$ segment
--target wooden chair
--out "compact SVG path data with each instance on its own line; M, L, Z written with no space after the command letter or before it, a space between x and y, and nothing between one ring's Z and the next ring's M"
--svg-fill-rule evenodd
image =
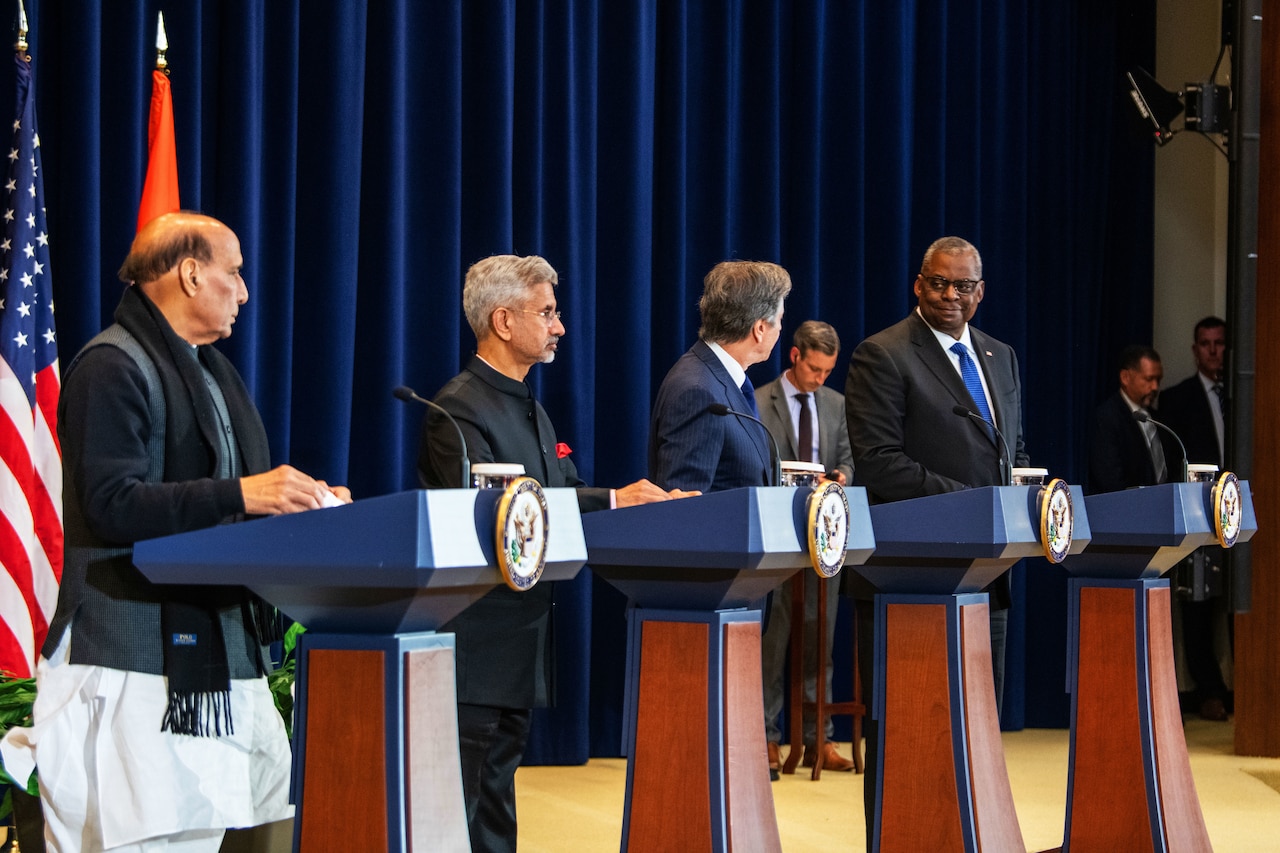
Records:
M803 745L803 718L805 710L812 710L816 723L816 759L811 772L811 780L820 780L826 741L825 730L826 719L835 714L846 714L852 716L852 758L856 773L863 774L862 721L866 711L857 664L857 636L856 623L853 632L852 678L853 694L849 701L826 702L825 676L828 654L827 644L822 640L826 635L828 584L818 583L818 596L816 636L818 642L816 666L817 680L814 702L804 702L804 613L806 585L821 580L815 572L803 569L788 582L792 584L792 613L790 639L789 724L790 750L781 770L791 775L801 760Z

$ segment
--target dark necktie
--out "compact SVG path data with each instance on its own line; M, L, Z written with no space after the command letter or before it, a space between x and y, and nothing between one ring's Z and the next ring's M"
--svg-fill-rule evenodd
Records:
M1168 475L1167 462L1162 443L1157 432L1157 428L1148 422L1140 424L1147 442L1152 460L1156 484L1168 482ZM1147 409L1142 409L1149 415Z
M755 397L755 389L749 377L746 377L740 387L747 404L748 410L753 416L758 417L759 413Z
M1212 390L1218 398L1220 413L1225 424L1228 416L1227 400L1225 386L1222 382L1215 382L1212 386Z
M808 405L809 393L797 393L794 398L800 403L800 411L798 427L797 461L813 462L813 422L812 413Z
M1227 429L1229 421L1228 404L1225 387L1222 382L1215 382L1212 386L1212 390L1218 399L1221 426L1219 448L1219 461L1222 465L1225 460L1225 452L1224 448L1227 435Z
M958 341L949 348L958 355L963 383L973 400L976 410L989 425L988 434L994 436L989 426L994 424L992 416L976 365L968 354L968 349Z

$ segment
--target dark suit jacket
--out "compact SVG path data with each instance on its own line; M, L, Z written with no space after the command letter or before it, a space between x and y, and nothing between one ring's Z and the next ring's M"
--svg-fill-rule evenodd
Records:
M822 385L814 393L814 401L817 411L819 460L827 472L838 469L844 473L849 483L853 482L852 454L850 449L843 397L831 388ZM777 441L784 459L793 460L798 458L796 443L796 429L780 377L755 391L755 395L761 419Z
M750 407L744 395L709 346L699 339L673 366L662 383L652 412L648 458L649 478L664 490L675 488L708 492L769 484L772 473L771 449L765 430L754 422L731 415L720 417L707 412L709 404L720 403L735 411L750 413Z
M1174 430L1185 445L1190 463L1216 463L1222 469L1224 462L1220 455L1213 415L1207 392L1198 373L1160 393L1157 418Z
M524 593L500 585L439 629L455 633L458 702L518 709L548 705L553 695L550 618L553 584L540 583ZM545 487L576 487L582 512L609 508L609 489L587 489L570 458L556 459L557 437L547 414L533 396L528 385L500 373L476 357L436 395L435 401L454 416L465 436L471 462L523 463L526 473ZM455 432L444 417L428 415L424 422L418 460L419 479L427 488L458 487L460 450Z
M952 412L956 404L974 410L975 404L949 358L926 323L913 311L906 319L864 340L853 352L846 382L846 413L854 461L855 483L866 486L871 503L883 503L1003 483L999 444L981 424ZM992 399L996 423L1008 442L1015 467L1029 464L1022 437L1020 384L1017 360L1012 348L970 326L971 338ZM1009 583L1007 573L989 587L993 609L1004 609L1009 605ZM869 586L854 573L847 574L847 590L866 597Z
M1213 415L1208 395L1214 392L1206 390L1198 373L1160 393L1157 418L1175 432L1184 443L1189 461L1193 463L1217 463L1220 471L1225 470L1225 461L1220 455ZM1203 560L1219 567L1224 566L1228 553L1219 546L1206 546L1187 560ZM1221 678L1212 664L1202 662L1192 674L1198 685ZM1212 649L1214 640L1209 636L1201 636L1199 642ZM1217 596L1221 592L1214 581L1210 587L1210 593ZM1181 585L1192 585L1196 581L1184 577ZM1184 605L1196 605L1194 601L1184 600Z
M176 599L220 610L223 642L233 678L253 678L268 669L255 641L254 621L246 617L246 593L239 587L171 586L151 584L132 563L132 545L139 540L202 529L243 518L244 502L239 479L228 474L251 475L270 469L267 435L252 400L237 371L214 346L191 347L177 335L157 307L138 287L125 288L114 319L131 334L154 369L159 388L153 387L136 360L104 336L95 337L65 371L58 411L58 431L63 455L64 569L55 615L42 653L51 656L68 625L72 628L70 663L157 674L165 673L161 604ZM238 464L231 465L221 433L221 423L201 363L214 375L227 406ZM150 403L153 393L164 400L163 423L155 421ZM163 431L162 452L147 441L157 429ZM153 476L153 462L162 466L159 482Z
M903 321L864 340L852 354L846 385L846 410L856 482L866 487L872 503L883 503L1002 483L1000 451L986 430L972 419L953 414L956 404L972 409L976 406L959 375L926 323L914 312ZM970 326L972 341L991 396L997 425L1008 442L1014 466L1028 465L1021 425L1020 383L1017 360L1012 348Z
M1157 485L1157 481L1153 462L1142 428L1134 419L1121 391L1117 390L1095 410L1090 436L1088 493L1092 494L1116 491L1139 486ZM1177 473L1182 462L1181 450L1162 431L1158 431L1164 450L1169 480L1178 480Z

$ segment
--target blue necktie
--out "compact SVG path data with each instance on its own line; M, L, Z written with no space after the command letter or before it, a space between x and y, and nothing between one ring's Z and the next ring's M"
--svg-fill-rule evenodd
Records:
M759 417L759 413L755 397L755 389L749 377L745 377L743 382L740 388L746 400L749 412L755 417Z
M989 425L994 423L992 416L976 365L970 357L967 348L958 341L949 348L958 355L960 364L962 380L975 404L976 410ZM989 435L994 435L989 428Z

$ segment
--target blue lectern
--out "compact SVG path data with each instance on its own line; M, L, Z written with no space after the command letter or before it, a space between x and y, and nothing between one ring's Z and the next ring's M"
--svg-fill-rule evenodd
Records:
M625 850L781 850L770 785L761 700L760 611L751 607L798 570L812 571L806 541L808 489L775 487L738 489L584 516L583 525L592 570L625 593L636 607L630 613L624 750L629 758L621 848ZM864 489L845 490L850 509L846 564L866 559L874 547Z
M987 594L980 591L1022 558L1045 555L1041 540L1040 485L979 488L874 506L870 509L876 540L876 555L853 570L877 587L875 618L875 673L870 714L877 721L876 800L870 835L872 850L1024 850L1006 769L994 693ZM1091 536L1079 487L1072 486L1074 522L1070 553L1081 551Z
M1070 573L1070 626L1067 688L1072 697L1071 745L1064 850L1186 851L1211 849L1189 765L1179 704L1172 642L1169 580L1159 577L1196 548L1216 542L1212 483L1175 483L1086 497L1094 538L1086 551L1063 564ZM1240 482L1242 502L1239 541L1250 539L1257 527L1247 482Z
M496 490L439 490L407 492L359 501L351 505L224 526L138 543L134 563L155 583L244 585L308 628L300 639L294 750L295 850L346 851L354 838L363 849L394 851L470 850L459 771L453 636L435 630L502 581L495 559ZM549 530L543 582L573 578L586 560L576 495L572 489L546 489Z

